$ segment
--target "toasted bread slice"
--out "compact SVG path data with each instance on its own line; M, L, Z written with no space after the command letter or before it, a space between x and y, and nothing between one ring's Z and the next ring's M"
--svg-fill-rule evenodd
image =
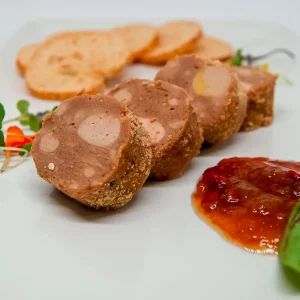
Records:
M96 94L99 89L104 87L104 74L91 68L88 56L79 48L77 44L81 34L71 34L69 35L58 35L56 38L52 37L39 47L32 58L31 62L27 69L25 76L27 87L34 96L44 99L55 100L63 100L75 95L83 93Z
M140 56L144 53L150 50L155 46L158 41L158 31L156 27L150 25L142 24L133 24L122 27L119 27L114 30L121 35L125 42L128 48L131 52L133 56L133 59Z
M229 59L233 56L234 52L233 48L227 43L213 37L208 36L204 36L203 38L198 41L194 53L200 57L204 59L216 60L225 61Z
M92 30L88 31L66 31L57 33L49 37L49 40L54 39L72 36L75 36L75 43L77 46L79 51L81 51L88 60L93 69L100 70L107 79L113 78L121 72L126 65L132 61L132 54L123 38L115 30L109 31Z
M192 51L195 46L197 41L202 35L202 30L201 26L197 23L192 21L175 21L165 24L159 28L159 40L157 46L143 54L140 58L140 61L151 64L161 64L173 58L177 55L184 54Z
M29 62L38 48L39 44L31 44L26 46L25 46L20 49L17 54L16 60L16 64L21 74L24 74Z
M78 32L59 34L50 38L37 50L32 59L25 76L28 88L33 95L43 99L48 99L63 100L82 93L93 94L104 88L104 84L105 78L109 78L118 74L131 59L131 54L121 37L111 32L102 32Z
M105 78L109 79L114 77L120 73L126 65L132 61L132 53L128 48L123 38L118 34L114 31L94 31L92 32L85 32L80 34L80 37L77 41L77 46L80 51L85 54L87 58L92 69L99 71L104 74Z
M37 49L40 44L36 43L37 44L30 44L23 47L19 50L16 59L16 64L19 70L22 74L24 74L27 66L28 66L29 62L33 56ZM78 34L79 32L72 31L72 32L67 31L65 32L61 32L51 35L48 39L56 38L59 36L74 34Z

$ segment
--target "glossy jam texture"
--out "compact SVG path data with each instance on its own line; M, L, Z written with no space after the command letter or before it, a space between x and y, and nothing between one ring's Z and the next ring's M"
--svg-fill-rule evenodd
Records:
M285 161L278 161L265 158L229 158L221 161L217 166L207 169L198 183L194 196L194 204L196 209L206 220L226 237L235 243L251 251L265 253L277 253L282 235L288 220L290 214L294 206L300 197L300 163Z

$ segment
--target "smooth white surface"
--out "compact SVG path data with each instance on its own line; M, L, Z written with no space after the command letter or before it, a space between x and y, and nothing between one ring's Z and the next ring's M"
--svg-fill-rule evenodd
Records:
M67 198L37 176L33 162L29 160L16 169L0 175L0 300L102 299L109 300L121 299L140 300L166 299L179 300L185 299L278 300L299 299L300 291L293 288L286 280L280 270L277 257L256 255L238 248L220 237L215 231L200 220L193 210L190 196L194 189L197 180L205 169L216 164L222 157L241 156L265 156L275 158L300 160L298 136L300 104L299 97L300 87L299 83L300 73L299 66L281 55L269 61L273 70L282 72L294 81L292 88L279 80L276 92L275 120L272 126L247 133L240 133L224 143L203 153L192 162L181 178L169 182L147 183L131 203L121 210L110 213L95 212ZM116 22L84 21L73 21L31 23L18 32L0 52L0 94L10 117L16 114L15 103L20 98L30 99L32 111L37 111L52 108L56 102L43 101L30 97L20 76L15 67L15 53L24 44L41 40L47 35L61 29L82 28L99 28L112 26ZM220 22L208 21L203 23L205 30L209 33L229 41L236 47L244 47L246 52L261 52L277 46L284 46L294 51L300 58L300 43L296 36L280 25L254 22ZM135 76L152 79L157 69L137 65L126 69L121 77Z
M291 30L300 34L300 20L299 16L300 6L299 0L226 0L186 0L182 1L170 0L153 0L149 1L133 0L86 0L82 1L66 0L28 0L24 1L20 0L0 0L1 7L0 14L0 45L6 41L9 37L25 23L32 20L50 18L97 18L101 20L104 18L134 18L138 17L144 19L162 18L166 19L175 18L195 18L199 20L206 19L238 19L259 20L274 21L279 22L285 25Z

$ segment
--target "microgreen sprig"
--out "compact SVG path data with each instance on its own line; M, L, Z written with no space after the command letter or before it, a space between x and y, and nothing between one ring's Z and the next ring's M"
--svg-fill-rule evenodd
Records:
M27 100L19 100L17 103L17 108L20 113L20 116L7 120L2 124L12 123L11 122L19 121L21 125L29 125L30 129L35 132L36 132L40 129L42 122L36 115L29 112L29 108L30 104Z
M32 142L35 136L25 136L23 130L16 126L8 126L6 134L6 139L2 129L3 124L7 124L13 122L20 122L21 125L28 126L32 131L36 132L40 129L42 124L42 119L51 111L46 111L35 114L29 112L30 103L26 100L18 100L16 107L20 114L19 116L14 118L10 119L4 121L5 113L4 107L0 102L0 152L5 153L5 159L3 163L0 167L0 173L5 171L7 169L11 152L17 153L23 158L28 155L30 151L32 146ZM55 106L52 111L56 110L57 106ZM19 165L22 161L12 167Z
M255 56L250 54L244 55L243 53L243 49L239 48L236 52L234 56L231 61L231 65L234 66L240 66L244 64L245 63L248 65L252 65L254 62L265 59L276 54L284 54L290 58L290 59L294 59L296 57L294 53L287 49L283 48L276 48L264 54Z
M32 146L32 142L31 142L27 144L23 146L22 145L22 149L28 151L26 152L30 153ZM26 153L24 151L20 151L19 154L21 156L22 156Z
M287 49L283 48L277 48L270 51L264 54L255 56L250 54L244 55L243 53L243 49L239 48L236 52L233 58L231 59L230 64L232 66L241 66L245 64L250 66L255 62L269 57L280 53L287 55L290 59L294 59L296 57L294 53ZM280 74L279 75L279 76L285 83L289 85L293 85L293 82L285 76Z
M2 130L2 126L5 115L5 111L4 107L0 102L0 147L1 147L5 146L5 142L4 135Z
M243 58L242 51L243 51L242 49L238 49L235 54L231 61L231 66L239 66L243 65Z

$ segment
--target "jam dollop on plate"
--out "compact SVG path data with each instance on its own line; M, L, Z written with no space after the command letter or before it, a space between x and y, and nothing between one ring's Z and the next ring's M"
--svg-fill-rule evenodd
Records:
M289 161L285 161L273 160L261 157L257 158L248 158L240 157L221 160L217 166L207 169L198 183L193 196L195 208L204 219L231 241L244 248L253 252L277 254L282 236L292 210L296 203L300 197L300 163Z

